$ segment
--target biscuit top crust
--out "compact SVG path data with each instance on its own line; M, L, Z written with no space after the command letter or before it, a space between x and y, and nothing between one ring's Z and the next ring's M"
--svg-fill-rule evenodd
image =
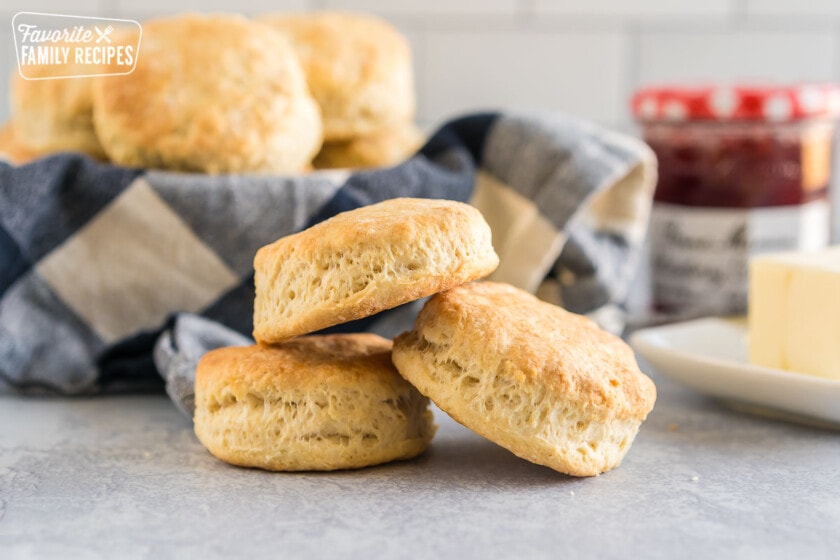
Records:
M274 93L290 95L307 90L305 78L287 38L265 25L234 14L214 15L185 14L179 16L156 19L145 22L135 70L126 76L109 76L96 80L97 84L110 84L116 87L104 89L114 92L102 101L118 102L121 93L130 93L133 100L152 101L155 109L168 109L160 118L171 117L171 112L178 109L199 113L205 109L219 105L233 109L242 101L254 102L255 97ZM145 110L140 103L130 109ZM125 34L137 35L134 30ZM224 94L236 95L232 99Z
M456 201L400 198L388 200L342 213L298 233L287 236L257 251L254 261L255 274L254 337L261 342L277 343L327 327L368 316L485 276L498 266L498 257L493 249L490 227L476 208Z
M457 287L432 297L418 316L414 331L400 335L397 340L407 337L419 336L419 345L450 346L453 338L459 338L459 348L470 347L473 351L469 359L477 361L474 367L495 371L502 355L501 366L516 371L520 382L543 386L573 401L592 404L592 410L610 411L617 418L644 417L652 410L657 392L652 381L639 369L632 349L618 337L601 329L594 321L540 300L527 292L506 284L490 282L478 282Z
M296 121L300 100L311 100L302 67L287 37L265 25L236 15L187 15L145 21L135 70L127 75L98 78L94 85L94 117L98 133L118 144L121 157L133 162L134 155L122 155L122 151L138 151L143 163L160 158L166 161L152 162L162 167L213 172L246 170L268 164L248 160L264 157L267 144L273 147L278 130ZM206 163L215 159L222 160L225 164ZM308 136L300 142L310 142Z
M480 247L488 247L492 253L489 227L479 211L468 204L447 200L407 198L396 198L338 214L303 231L283 238L258 250L255 257L255 268L262 268L267 262L282 256L296 256L340 253L343 248L370 244L377 247L399 246L408 247L415 245L419 247L441 242L441 238L464 238Z
M264 16L261 20L288 34L298 49L303 63L314 89L337 89L338 85L360 87L370 82L387 78L386 73L410 58L410 48L403 36L385 20L371 15L334 12L318 12L306 14L281 14Z
M383 126L412 119L415 111L414 83L411 62L411 49L405 38L389 23L375 16L352 13L323 11L303 14L277 14L263 16L260 20L289 36L298 52L311 90L322 109L325 122L325 133L328 140L346 139L359 134L367 134Z

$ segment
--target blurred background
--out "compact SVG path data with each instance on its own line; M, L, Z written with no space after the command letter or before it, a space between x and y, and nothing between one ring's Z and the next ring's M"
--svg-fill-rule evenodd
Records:
M188 11L258 13L328 9L361 11L379 14L403 31L413 47L419 123L427 131L458 113L510 106L553 109L576 115L620 131L638 134L627 104L632 94L639 86L672 82L840 82L840 0L319 0L42 0L6 0L0 7L0 16L10 23L15 12L24 11L140 19ZM0 123L9 119L8 77L15 69L15 53L10 24L0 26L0 40L6 46L0 55ZM642 269L630 308L646 309L649 299L647 269ZM840 238L840 182L835 172L833 181L834 217L831 231L835 242Z
M139 19L185 11L234 11L248 14L287 10L338 9L369 11L383 16L400 28L413 44L420 123L429 128L451 115L468 110L512 105L558 109L625 131L635 131L626 103L631 93L638 85L668 81L707 80L840 81L840 0L540 0L141 0L6 0L0 8L0 13L7 23L18 10ZM9 115L6 81L14 66L14 47L9 23L0 27L2 44L0 116L4 121Z

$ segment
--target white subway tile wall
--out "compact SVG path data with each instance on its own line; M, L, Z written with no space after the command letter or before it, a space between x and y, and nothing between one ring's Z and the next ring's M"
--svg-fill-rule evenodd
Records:
M620 122L624 112L622 99L626 80L622 59L628 43L625 34L614 32L555 32L536 31L526 34L515 31L484 31L477 29L471 33L459 32L427 32L423 64L423 80L419 94L422 99L420 119L427 122L471 110L521 105L533 108L548 107L574 113L586 118L604 122Z
M240 13L248 15L262 13L266 11L304 11L310 9L311 2L307 0L141 0L99 0L103 15L111 14L132 19L140 19L182 12L199 12L208 13L227 12ZM65 4L72 5L73 0L68 0Z
M438 16L458 14L467 15L479 14L483 15L512 16L518 13L521 2L517 0L325 0L321 3L313 2L313 4L321 4L325 9L366 11L386 16Z
M72 4L73 15L92 16L102 11L102 0L73 0L69 1L53 0L9 0L0 4L0 13L9 14L9 18L15 13L20 11L54 13L64 13L67 9L68 4Z
M636 78L639 83L651 83L667 81L694 82L714 79L732 82L745 79L755 81L829 81L837 79L840 66L840 35L824 30L783 30L759 31L750 29L744 30L698 31L694 30L681 32L667 31L644 33L640 35Z
M714 17L721 18L727 18L732 11L733 2L729 0L706 0L701 2L696 0L534 0L534 6L537 14L554 14L566 16L587 16L601 18L632 18L657 20L675 18Z
M833 16L840 17L840 3L836 0L747 0L748 10L754 15L759 15L793 17Z

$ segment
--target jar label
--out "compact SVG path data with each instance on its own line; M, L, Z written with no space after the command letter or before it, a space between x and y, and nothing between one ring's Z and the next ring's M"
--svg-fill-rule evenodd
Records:
M828 245L830 228L829 219L830 208L828 200L818 200L802 205L744 209L691 207L655 202L651 217L650 232L652 259L653 298L662 312L680 314L712 314L717 315L742 314L747 310L748 268L749 256L768 252L819 249Z

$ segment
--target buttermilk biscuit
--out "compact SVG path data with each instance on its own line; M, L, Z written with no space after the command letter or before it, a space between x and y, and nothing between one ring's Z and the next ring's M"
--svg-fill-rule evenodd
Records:
M427 399L399 376L390 360L391 342L372 334L303 337L280 346L268 347L255 346L219 349L206 354L199 363L196 373L194 427L198 439L217 458L236 465L282 471L327 470L358 468L416 456L426 449L436 430Z
M422 145L423 135L413 123L393 126L367 136L357 137L345 141L327 142L322 146L321 150L315 158L313 164L316 169L349 168L370 168L390 166L399 163L409 157Z
M460 423L525 459L574 476L596 475L617 466L629 449L642 421L652 409L657 395L653 382L639 370L631 349L620 339L602 330L588 318L568 312L509 285L486 282L461 286L432 297L420 312L413 331L402 334L394 341L393 360L401 374L424 394Z
M319 104L324 118L324 135L326 141L345 140L356 136L367 135L392 125L412 121L415 111L414 85L410 48L404 37L386 21L368 15L327 12L310 14L264 16L262 20L291 38L301 59L312 92Z
M0 128L0 160L8 162L17 165L26 163L38 157L38 153L24 146L18 141L13 127L11 123L7 123Z
M261 342L274 343L334 325L368 316L487 275L498 266L498 258L492 247L490 228L476 209L466 204L452 201L402 198L390 200L337 215L302 232L288 236L259 250L254 260L256 293L254 315L254 337Z
M105 159L105 153L95 133L92 118L92 86L94 77L25 80L15 71L11 81L11 113L17 142L25 149L38 154L66 151L82 152L98 159ZM49 77L55 75L60 67L61 75L73 74L73 69L78 67L80 75L90 69L70 63L66 65L34 65L27 67L27 75L31 77Z
M309 94L299 62L288 40L268 27L237 16L209 16L187 15L145 22L136 68L130 75L101 78L94 85L94 125L105 150L112 160L121 165L214 173L297 173L307 165L321 146L322 126L317 105Z

